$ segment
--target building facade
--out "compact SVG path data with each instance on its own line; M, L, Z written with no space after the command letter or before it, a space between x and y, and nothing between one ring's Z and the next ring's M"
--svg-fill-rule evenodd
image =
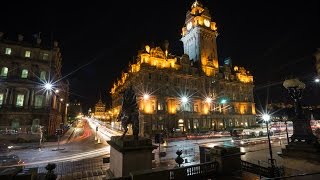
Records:
M37 133L41 125L46 134L50 135L54 134L55 129L59 128L60 123L66 123L66 103L68 99L68 83L61 80L61 63L62 59L59 47L56 41L51 48L45 48L41 43L39 36L34 43L25 42L22 35L18 35L18 41L7 40L4 33L0 32L0 119L0 129L9 129L24 133Z
M67 104L67 114L68 120L69 122L73 122L78 116L82 114L82 107L80 102L76 100L73 101Z
M96 119L105 120L106 118L106 105L102 102L101 97L98 102L95 105L94 112L94 116Z
M182 29L182 38L184 53L181 57L169 54L169 43L165 42L163 47L151 47L146 45L144 49L139 51L134 63L129 64L128 71L122 73L121 77L114 84L111 90L112 102L112 108L111 113L115 122L111 124L116 127L120 126L115 119L121 107L121 99L122 93L128 86L132 85L137 94L139 104L140 116L140 135L145 136L151 136L155 133L164 130L168 132L198 132L204 130L224 130L235 127L249 127L256 124L255 113L255 106L253 94L253 76L243 67L233 66L230 58L225 60L224 64L219 66L218 60L216 39L218 35L216 24L212 20L208 9L197 1L192 4L191 9L187 13L184 27Z

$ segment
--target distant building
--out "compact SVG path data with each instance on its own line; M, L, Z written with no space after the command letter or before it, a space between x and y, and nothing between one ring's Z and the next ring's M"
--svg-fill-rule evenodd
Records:
M76 101L68 103L68 109L67 107L68 113L67 111L68 116L68 120L71 121L72 121L77 118L78 115L82 113L82 107L80 102L75 100Z
M95 105L94 117L98 119L105 120L106 118L106 105L102 102L101 97L98 102Z
M59 128L60 123L66 123L66 103L68 100L68 83L62 80L58 81L61 77L61 65L62 57L57 42L54 42L53 47L44 47L41 43L40 37L36 38L34 43L25 42L22 35L18 35L18 41L7 40L4 33L0 32L0 129L13 129L22 132L37 132L40 126L44 126L44 129L47 134L54 134L56 128Z
M150 136L157 132L164 130L168 132L198 132L204 130L223 130L236 127L249 127L256 124L255 111L255 105L253 95L253 76L244 67L232 66L231 58L226 59L224 64L219 66L216 39L218 35L216 24L212 19L208 9L197 1L192 4L191 9L187 13L182 33L181 41L183 42L184 54L181 56L172 55L169 51L169 42L164 42L163 47L159 47L146 45L144 49L140 50L137 57L133 63L129 64L128 71L122 73L121 77L115 82L111 90L112 100L112 107L111 112L115 126L120 128L120 124L115 119L121 107L122 92L131 84L137 94L139 104L140 116L140 135Z

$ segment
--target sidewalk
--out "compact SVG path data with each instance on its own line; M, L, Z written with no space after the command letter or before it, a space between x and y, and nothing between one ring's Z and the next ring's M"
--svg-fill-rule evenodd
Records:
M40 144L40 142L33 142L31 143L24 143L14 144L13 147L15 147L11 150L28 149L34 149L39 148ZM60 138L60 143L61 145L67 143L72 136L74 132L75 128L74 127L70 127L66 133ZM41 146L42 148L56 146L57 144L57 142L42 142Z

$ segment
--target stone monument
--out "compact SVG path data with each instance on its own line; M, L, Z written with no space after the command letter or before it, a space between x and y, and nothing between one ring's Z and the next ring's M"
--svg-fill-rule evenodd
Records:
M316 160L320 160L320 151L318 139L313 135L310 123L310 118L306 117L306 116L301 106L300 102L302 97L302 93L306 85L297 79L289 79L284 81L283 86L287 89L290 96L294 101L295 116L293 120L293 135L290 137L291 141L287 144L285 149L282 149L282 153L278 153L282 157L288 157L308 159Z
M128 87L123 94L122 105L121 110L118 117L118 121L122 121L121 122L124 132L122 136L112 136L110 141L107 141L110 146L110 170L113 176L116 177L128 176L130 172L144 170L152 169L152 164L153 156L152 151L158 147L153 145L152 144L152 140L147 138L141 137L138 136L139 132L139 111L135 93L132 86ZM128 124L132 124L133 135L126 136L128 129Z

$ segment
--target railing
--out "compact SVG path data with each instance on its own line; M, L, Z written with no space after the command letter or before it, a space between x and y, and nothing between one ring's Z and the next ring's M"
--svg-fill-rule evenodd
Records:
M132 172L130 176L134 179L152 179L152 178L168 180L177 180L184 179L182 180L189 179L207 179L213 176L217 171L218 164L214 162L207 162L209 163L204 163L185 167L181 167L172 169L162 170L151 170Z
M255 164L245 161L241 160L241 164L242 170L256 174L266 177L278 177L282 175L283 175L284 169L281 167L273 167L275 168L269 167L265 167Z

